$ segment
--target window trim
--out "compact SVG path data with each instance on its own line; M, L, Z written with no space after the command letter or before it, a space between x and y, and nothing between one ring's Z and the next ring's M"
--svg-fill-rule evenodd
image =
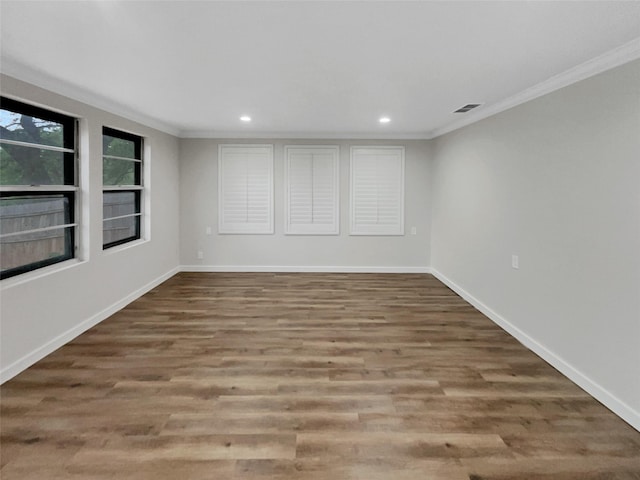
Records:
M134 146L134 158L122 157L110 155L105 155L103 145L102 158L102 167L104 170L104 159L113 159L134 162L134 185L104 185L104 178L103 181L102 192L103 198L102 202L103 212L102 224L103 240L103 251L128 243L143 239L144 195L145 197L144 174L144 160L145 140L143 136L120 130L106 126L102 126L102 137L107 136L133 142ZM124 193L129 192L134 193L136 213L104 218L104 192L120 192ZM108 221L124 218L131 218L136 217L135 224L135 233L133 235L107 243L104 242L104 224Z
M78 186L79 173L78 156L78 118L11 98L0 96L0 108L22 115L25 115L60 124L63 128L63 147L36 143L18 141L0 138L0 144L14 145L33 149L61 152L63 156L63 184L43 185L0 185L0 198L15 197L28 197L54 195L61 195L67 199L69 219L67 223L57 226L32 229L22 232L0 235L0 239L21 234L60 229L64 231L64 254L15 267L4 271L0 271L0 280L4 280L53 265L77 258L78 238L80 227L78 220L78 199L80 190Z

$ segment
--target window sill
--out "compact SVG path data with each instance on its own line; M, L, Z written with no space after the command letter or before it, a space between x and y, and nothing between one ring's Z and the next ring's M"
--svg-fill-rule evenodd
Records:
M293 231L287 231L286 230L285 235L296 236L336 236L340 235L340 233L336 231L328 232L323 232L319 231L315 232L307 231L309 232Z
M102 252L103 255L109 255L117 253L133 248L143 245L151 241L148 239L138 239L130 242L115 246L107 249L103 249Z
M87 260L83 260L75 258L58 263L12 277L0 281L0 290L3 291L19 285L37 280L64 271L71 269L83 264L87 263Z

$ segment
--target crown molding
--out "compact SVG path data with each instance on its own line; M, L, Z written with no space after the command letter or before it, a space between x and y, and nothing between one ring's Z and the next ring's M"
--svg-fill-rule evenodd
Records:
M640 58L640 37L639 37L623 45L556 75L517 94L481 109L474 111L463 119L429 132L428 139L432 139L461 128L547 94L624 64Z
M460 120L428 132L293 132L287 131L271 132L198 130L181 130L167 123L151 117L99 95L56 78L9 58L2 58L0 65L0 72L9 76L111 113L181 138L244 139L319 139L408 140L429 140L469 125L534 99L616 67L640 58L640 37L625 44L552 77L517 94L468 114Z
M180 138L230 139L344 139L355 140L359 139L368 140L425 140L430 138L426 132L418 133L406 133L394 132L390 133L378 132L296 132L281 131L279 132L235 131L192 130L184 130L179 133Z
M83 103L88 105L155 129L177 137L180 133L178 129L164 122L141 113L107 98L72 84L53 77L45 73L24 65L10 58L2 58L0 64L0 73L16 79Z

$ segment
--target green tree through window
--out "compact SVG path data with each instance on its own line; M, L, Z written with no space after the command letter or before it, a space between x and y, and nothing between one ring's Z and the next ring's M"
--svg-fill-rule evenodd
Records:
M135 163L127 160L121 160L118 158L128 158L135 159L135 147L134 142L120 138L113 137L108 135L103 135L103 149L104 155L108 157L104 159L103 166L103 185L135 185ZM119 157L117 158L108 158L110 157Z
M0 149L0 185L41 185L64 184L64 161L63 152L3 143ZM64 148L62 124L23 114L19 114L3 110L0 116L0 132L3 139L19 142Z

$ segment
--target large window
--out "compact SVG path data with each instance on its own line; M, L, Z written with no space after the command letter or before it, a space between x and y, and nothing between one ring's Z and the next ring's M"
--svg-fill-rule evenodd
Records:
M379 147L351 147L351 235L404 235L404 147Z
M273 223L273 145L220 145L218 159L219 187L218 191L219 199L219 233L236 234L270 234L274 232Z
M285 146L286 219L285 234L307 234L311 235L334 234L339 234L339 201L338 160L339 150L337 146Z
M143 139L139 136L104 127L103 132L103 248L105 249L141 238L142 195L143 189L142 175L143 167L142 149Z
M76 122L74 118L3 97L0 102L0 278L7 278L75 257L76 231L75 207L77 191Z

